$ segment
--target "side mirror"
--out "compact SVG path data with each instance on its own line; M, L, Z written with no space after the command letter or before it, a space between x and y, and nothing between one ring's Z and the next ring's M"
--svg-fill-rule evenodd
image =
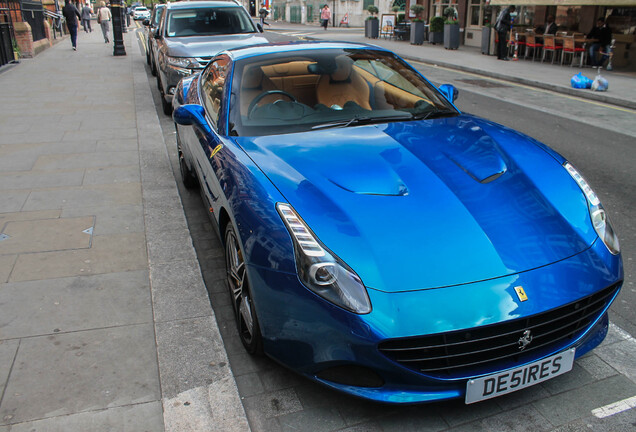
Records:
M459 90L452 85L448 84L444 84L439 86L439 90L450 102L454 103L457 98L459 94Z
M264 32L263 26L259 23L256 23L256 26L259 32L262 33Z
M205 131L210 131L210 129L205 118L205 112L203 106L196 104L186 104L180 106L174 111L172 116L175 123L184 126L196 126Z
M145 26L150 26L150 20L148 19L144 19L143 24Z

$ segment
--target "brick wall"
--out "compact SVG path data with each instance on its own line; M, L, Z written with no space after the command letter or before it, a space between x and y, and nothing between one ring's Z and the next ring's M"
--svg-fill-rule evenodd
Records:
M32 37L31 26L26 22L14 22L14 31L17 43L20 49L22 57L29 58L33 57L35 53L34 50L33 35Z

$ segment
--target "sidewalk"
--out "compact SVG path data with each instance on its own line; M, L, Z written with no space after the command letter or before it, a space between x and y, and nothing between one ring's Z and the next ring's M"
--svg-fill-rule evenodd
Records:
M633 109L636 109L636 73L618 70L610 71L603 70L602 74L609 82L608 92L594 92L590 90L572 89L570 83L571 77L579 72L593 80L596 75L596 69L563 66L521 59L517 61L499 61L493 56L482 55L480 48L461 45L458 50L445 50L443 46L430 44L426 42L422 45L412 45L407 41L398 41L382 38L374 39L364 38L364 28L331 27L326 31L317 26L272 21L266 30L271 31L296 34L301 37L359 42L373 44L392 50L405 59L418 61L432 65L454 69L489 77L554 91L561 93Z
M0 137L0 432L36 430L57 431L244 431L249 429L196 258L152 98L145 66L134 31L124 34L127 56L114 58L112 44L105 44L99 30L89 34L80 31L76 53L66 38L33 59L26 60L1 72Z

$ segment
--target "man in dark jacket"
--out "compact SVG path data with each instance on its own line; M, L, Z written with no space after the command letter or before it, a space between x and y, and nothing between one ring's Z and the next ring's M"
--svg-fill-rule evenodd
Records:
M588 38L597 40L598 41L591 44L589 51L590 59L592 66L601 66L607 57L610 49L612 34L611 29L608 27L603 18L598 18L596 27L593 28L587 36ZM599 51L600 49L604 54L599 61L597 58Z
M507 35L512 23L511 13L515 12L516 9L514 4L503 9L500 13L496 20L495 29L498 34L498 39L497 54L499 60L509 60L507 56L507 47L508 37Z
M77 50L77 41L78 19L82 19L80 13L76 6L70 0L66 0L66 3L62 10L62 12L66 20L67 27L69 31L70 36L73 50Z

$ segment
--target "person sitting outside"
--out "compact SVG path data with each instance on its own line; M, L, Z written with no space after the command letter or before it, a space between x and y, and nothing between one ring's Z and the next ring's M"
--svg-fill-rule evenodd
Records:
M558 27L556 23L555 24L554 16L552 15L548 15L545 26L544 33L545 34L556 34Z
M612 35L611 29L608 27L603 18L599 18L597 21L597 25L593 28L587 36L590 39L596 39L596 42L593 42L589 49L589 54L591 65L595 67L601 66L608 57L610 50ZM598 56L600 50L603 54L599 61Z

